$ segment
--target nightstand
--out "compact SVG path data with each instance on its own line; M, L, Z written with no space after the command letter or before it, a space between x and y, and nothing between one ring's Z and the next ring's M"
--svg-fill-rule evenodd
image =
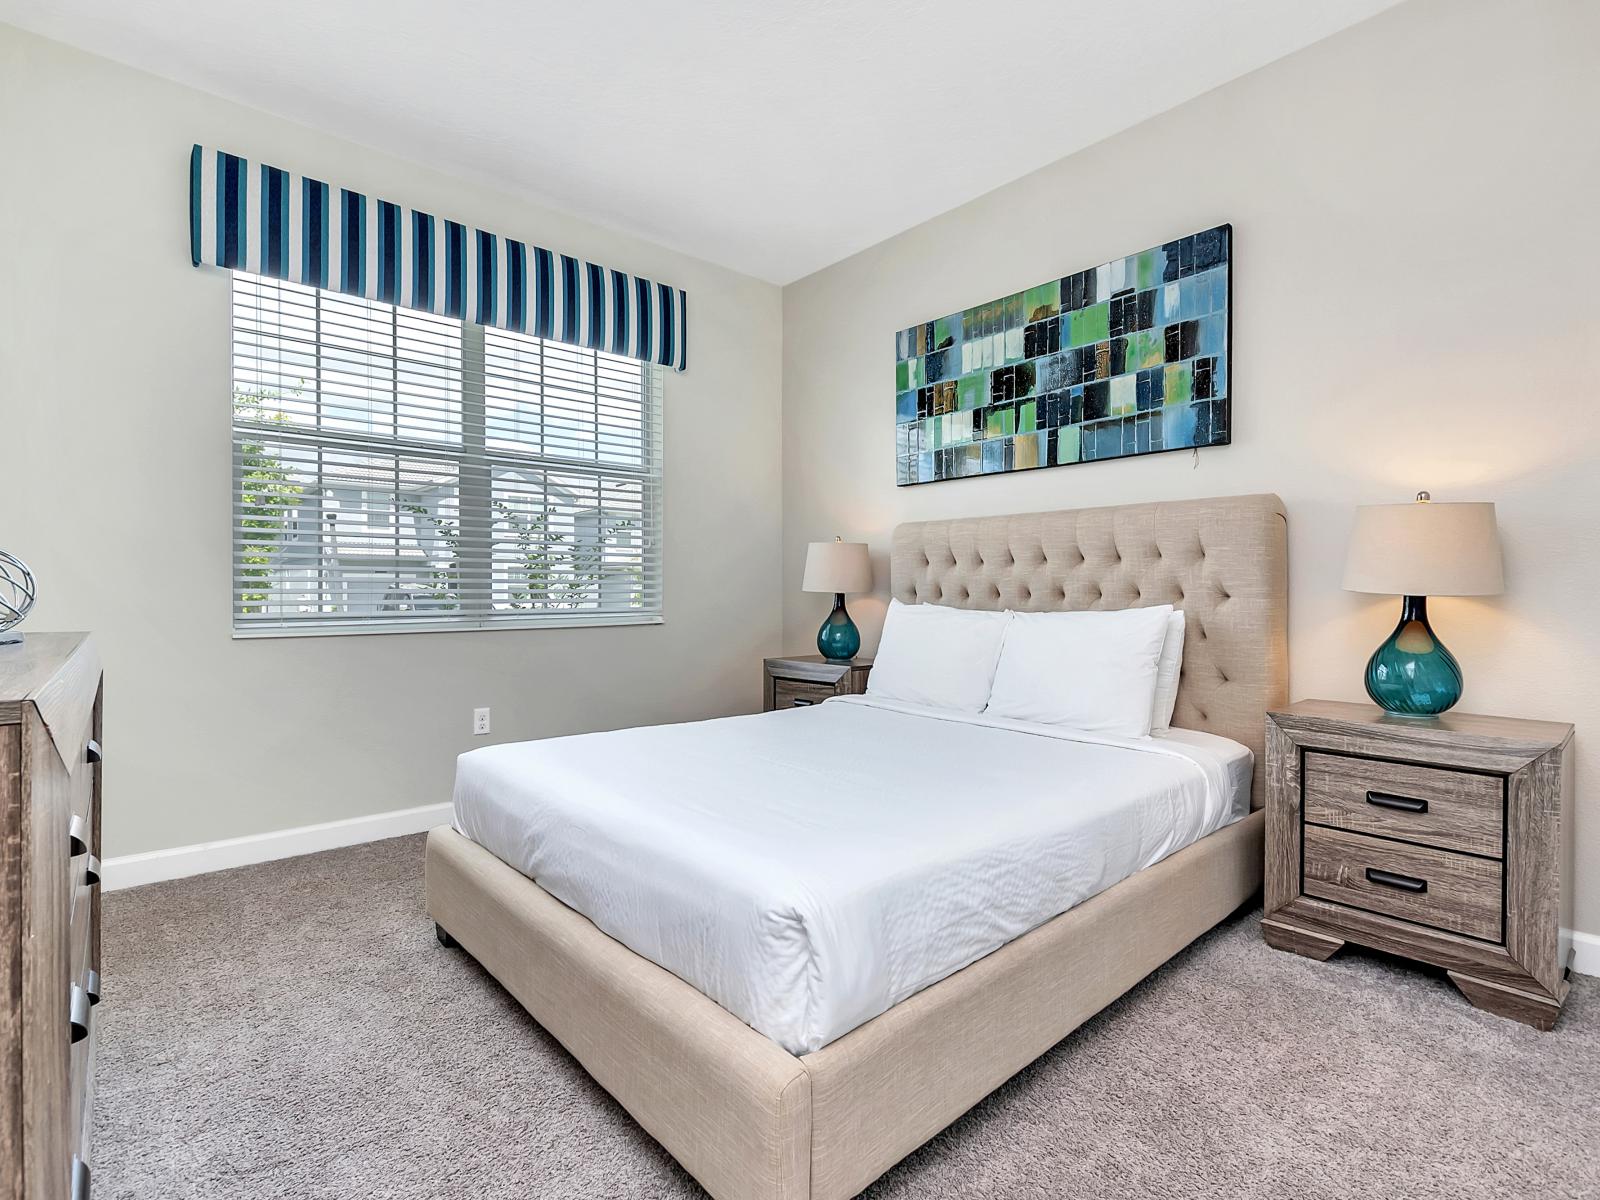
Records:
M1267 823L1263 935L1273 947L1323 961L1349 942L1441 967L1473 1006L1547 1030L1554 1025L1568 989L1566 970L1570 956L1570 831L1572 804L1572 725L1453 713L1434 718L1398 718L1370 705L1306 700L1267 717Z
M819 654L770 658L764 659L764 711L812 705L835 695L859 694L865 691L872 664L872 658L859 656L848 660L827 659Z

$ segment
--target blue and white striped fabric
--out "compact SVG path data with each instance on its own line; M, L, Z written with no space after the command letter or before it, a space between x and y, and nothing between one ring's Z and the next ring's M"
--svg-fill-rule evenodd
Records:
M687 365L686 295L684 291L273 167L195 144L190 163L191 261L271 277L501 328L685 370Z

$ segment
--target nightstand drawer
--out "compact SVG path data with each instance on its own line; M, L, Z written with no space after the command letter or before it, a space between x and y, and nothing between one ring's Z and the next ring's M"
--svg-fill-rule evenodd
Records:
M802 655L764 659L763 667L764 711L810 706L837 695L859 694L865 691L872 659L863 657L847 660L832 660L819 655Z
M1307 822L1412 841L1444 849L1502 858L1504 839L1504 777L1405 764L1369 758L1308 751L1304 757L1304 818Z
M832 685L785 679L775 679L773 683L774 695L774 707L778 709L807 706L821 702L839 693L837 687Z
M1307 824L1304 831L1303 890L1304 894L1497 943L1502 941L1502 864L1498 861L1406 844Z

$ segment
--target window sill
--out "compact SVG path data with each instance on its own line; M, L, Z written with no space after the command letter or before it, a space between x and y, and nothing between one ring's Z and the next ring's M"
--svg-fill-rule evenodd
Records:
M545 617L472 623L429 621L410 623L368 622L338 622L290 627L266 626L259 628L235 627L231 635L234 640L434 633L467 633L513 631L535 631L664 624L661 614L585 614L557 618Z

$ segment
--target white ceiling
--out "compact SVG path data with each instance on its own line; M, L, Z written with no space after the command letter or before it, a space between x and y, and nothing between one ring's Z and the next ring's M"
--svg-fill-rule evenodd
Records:
M0 0L1 20L430 166L495 182L543 203L780 284L796 279L1389 7L1397 0L948 0L562 0L272 0Z

